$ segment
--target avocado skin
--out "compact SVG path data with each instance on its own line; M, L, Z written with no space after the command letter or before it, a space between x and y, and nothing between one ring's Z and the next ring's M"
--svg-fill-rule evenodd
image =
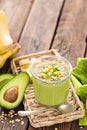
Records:
M26 88L29 83L29 79L30 79L28 74L26 73L28 72L21 72L15 76L1 88L0 93L0 106L6 109L14 109L15 108L22 102ZM4 95L5 91L12 87L13 86L17 86L18 88L18 96L16 101L11 103L11 102L6 101L3 97L4 97Z
M11 79L15 76L14 75L9 73L5 73L7 74L1 74L0 77L0 89Z

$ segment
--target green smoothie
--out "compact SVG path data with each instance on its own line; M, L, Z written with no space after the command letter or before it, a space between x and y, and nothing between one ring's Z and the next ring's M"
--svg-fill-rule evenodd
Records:
M32 79L33 81L35 97L37 101L41 104L49 106L54 106L58 105L62 103L66 100L68 93L70 85L70 79L71 69L71 65L66 59L62 57L50 56L44 56L46 57L42 57L36 60L33 64L31 68Z

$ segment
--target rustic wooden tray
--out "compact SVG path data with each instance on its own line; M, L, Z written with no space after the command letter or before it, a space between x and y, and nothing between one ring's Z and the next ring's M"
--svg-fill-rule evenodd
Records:
M72 112L65 114L60 114L58 110L55 108L56 109L51 109L47 107L41 105L35 100L33 86L34 85L30 84L29 85L26 90L24 97L23 103L24 105L24 109L27 110L40 110L44 109L44 111L42 112L35 113L29 116L28 117L30 122L32 126L36 128L40 127L49 126L59 123L67 122L71 122L72 121L80 118L84 116L84 109L83 105L78 96L77 96L73 87L72 84L70 86L69 93L66 101L64 101L70 104L72 104L76 106L76 110L73 112ZM20 65L19 67L19 62L20 60L28 58L30 61L32 58L36 58L43 55L60 55L56 52L57 51L53 49L51 50L50 50L32 54L19 57L13 59L11 63L12 72L15 74L19 73L21 70Z

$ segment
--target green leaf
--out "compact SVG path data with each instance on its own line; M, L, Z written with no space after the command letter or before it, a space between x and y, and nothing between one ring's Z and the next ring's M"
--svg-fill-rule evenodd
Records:
M78 79L73 75L71 75L71 80L74 87L77 95L80 97L83 102L85 102L87 98L87 84L83 85L82 85Z
M78 94L78 91L79 89L82 85L78 79L73 75L71 75L71 81L74 87L77 94Z
M80 97L83 102L85 102L87 98L87 84L85 85L80 86L82 87L77 88L77 93L79 97Z
M78 80L81 81L82 84L87 84L87 58L78 58L77 63L77 64L76 68L73 69L72 74L77 77Z
M79 119L79 126L87 126L87 98L84 106L85 108L85 116L84 117Z
M86 126L87 124L87 115L83 116L85 117L79 119L79 126Z

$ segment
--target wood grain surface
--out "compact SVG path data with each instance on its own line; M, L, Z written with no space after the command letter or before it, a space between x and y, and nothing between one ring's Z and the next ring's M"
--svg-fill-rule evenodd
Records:
M71 62L74 67L76 65L77 57L82 57L87 56L87 48L85 40L87 33L87 1L85 0L56 0L48 0L50 1L44 0L13 0L0 0L0 9L4 10L6 12L10 31L12 37L14 41L18 41L21 46L21 50L17 56L28 54L34 52L36 52L49 49L50 48L55 48L59 53L65 57ZM16 122L14 127L9 121L13 119L8 117L4 122L4 124L0 119L0 130L86 130L87 128L87 127L79 127L78 124L78 120L70 123L65 123L54 125L49 127L45 127L36 129L31 126L27 117L26 117L22 119L24 122L24 126L23 124L22 126L20 122ZM11 59L9 59L3 68L0 70L0 74L3 73L7 72L10 67L10 65ZM21 109L23 109L22 103L17 109L16 107L16 112ZM0 108L0 114L4 111L8 113L9 111L3 110L5 109ZM21 117L15 115L14 119L21 119Z
M15 0L14 2L11 0L0 0L0 9L4 11L5 11L5 12L7 16L8 23L11 35L13 39L13 41L18 41L19 39L25 24L27 20L27 18L29 15L29 13L31 9L32 5L34 1L35 0L27 0L27 2L24 1L26 0Z
M26 24L20 39L20 42L22 46L22 48L19 54L19 55L23 54L27 54L40 51L47 49L49 49L50 44L53 37L53 36L55 29L58 17L60 13L61 8L63 3L63 0L54 0L56 1L51 0L47 1L48 0L35 0L34 4L31 11ZM26 49L23 49L24 48Z
M55 36L53 44L53 48L57 48L61 55L62 55L68 58L68 59L72 64L74 67L76 64L77 58L79 57L83 57L84 55L85 46L86 46L85 40L87 33L87 16L86 18L87 13L87 9L86 7L87 1L81 0L77 1L73 0L74 1L70 0L67 0L65 3L60 20L58 28L56 32L56 36Z

